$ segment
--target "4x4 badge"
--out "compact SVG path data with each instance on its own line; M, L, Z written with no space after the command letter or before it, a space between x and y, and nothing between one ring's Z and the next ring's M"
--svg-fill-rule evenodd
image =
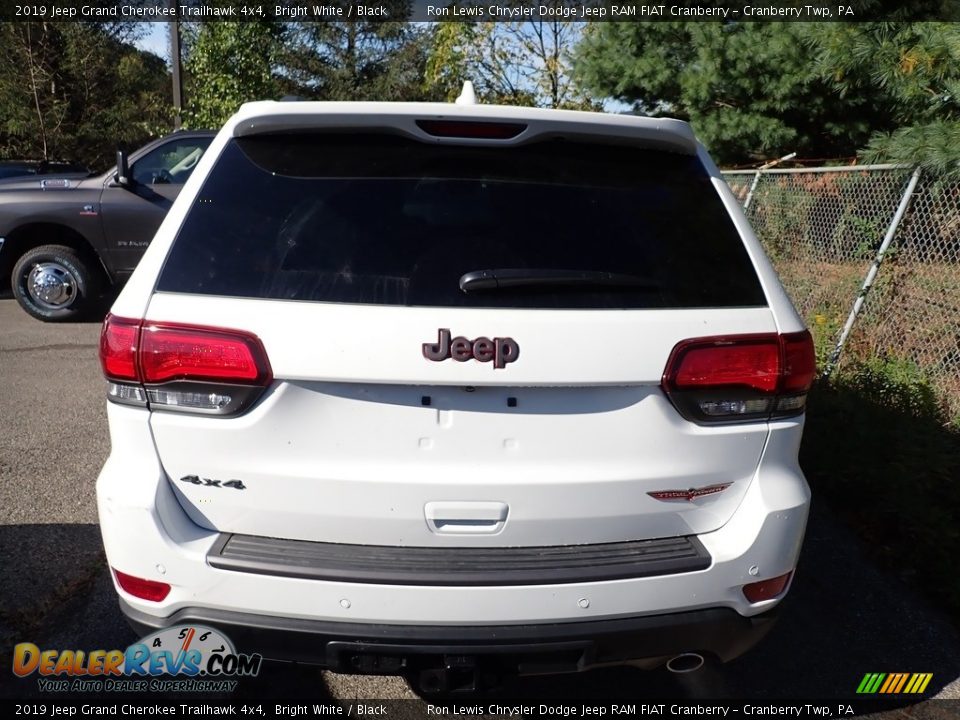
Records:
M472 341L462 336L452 338L450 329L440 328L438 332L438 341L434 343L423 343L422 348L423 356L429 360L438 362L451 358L458 362L464 362L470 359L474 359L480 362L493 362L494 369L503 369L505 365L516 361L520 353L519 343L509 337L496 337L492 339L485 337L480 337Z
M222 481L217 479L203 478L196 475L190 475L180 478L180 481L196 485L201 485L205 487L225 488L227 487L245 491L246 487L241 480L237 480Z

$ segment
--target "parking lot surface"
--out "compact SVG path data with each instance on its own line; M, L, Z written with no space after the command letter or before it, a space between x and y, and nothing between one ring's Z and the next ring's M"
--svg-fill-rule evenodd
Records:
M35 679L17 680L9 672L13 644L30 641L43 648L124 648L136 639L120 615L100 544L94 494L96 475L109 452L105 392L97 358L98 322L48 326L29 317L10 299L0 299L0 696L23 698L40 696ZM646 673L630 669L612 669L571 676L527 679L511 683L497 694L550 700L698 696L758 699L803 698L824 700L852 697L865 672L933 672L927 696L956 697L960 672L960 639L953 625L900 581L870 566L854 537L815 499L801 564L777 626L757 649L715 674L684 683L664 671ZM344 676L276 665L255 680L244 681L238 691L242 697L359 699L415 697L404 681L394 678ZM910 706L889 716L907 716Z

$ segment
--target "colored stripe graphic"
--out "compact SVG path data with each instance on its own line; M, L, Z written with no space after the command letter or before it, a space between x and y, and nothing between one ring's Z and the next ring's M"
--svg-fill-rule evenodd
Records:
M195 634L195 629L190 627L182 645L181 652L184 652L188 650L191 642Z
M866 673L855 691L859 694L919 694L924 692L932 679L932 673Z

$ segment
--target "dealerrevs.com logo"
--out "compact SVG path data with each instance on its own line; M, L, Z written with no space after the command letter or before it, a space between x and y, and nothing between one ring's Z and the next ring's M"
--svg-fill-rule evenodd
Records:
M221 632L213 628L196 625L183 625L165 629L147 636L124 650L42 650L34 643L20 643L14 647L13 673L22 679L37 674L39 690L53 692L110 692L174 691L229 692L235 688L239 677L254 677L260 672L262 656L237 653L231 641Z

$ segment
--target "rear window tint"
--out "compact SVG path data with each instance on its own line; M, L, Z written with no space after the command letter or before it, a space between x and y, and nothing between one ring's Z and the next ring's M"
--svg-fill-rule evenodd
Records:
M427 144L393 135L326 134L261 136L232 140L219 158L179 232L158 281L158 291L303 301L424 306L604 309L762 306L767 304L747 253L705 170L695 157L630 147L552 140L511 147ZM490 269L606 272L644 277L642 285L609 286L553 284L463 292L459 283L463 274Z

